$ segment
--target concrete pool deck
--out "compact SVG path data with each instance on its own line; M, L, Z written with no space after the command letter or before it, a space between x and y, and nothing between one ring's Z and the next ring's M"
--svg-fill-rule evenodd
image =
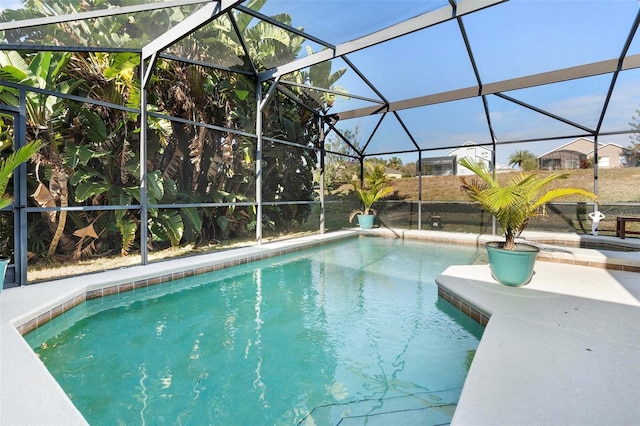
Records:
M639 424L640 418L640 273L582 266L586 264L607 265L620 269L630 268L637 271L640 266L640 252L617 252L569 247L548 248L553 257L569 263L537 262L534 279L523 288L515 289L499 286L492 281L487 265L455 266L448 268L438 279L438 284L491 317L479 346L453 419L454 424ZM75 277L1 291L0 296L0 425L78 425L87 423L33 352L20 333L86 299L88 294L96 297L134 287L133 283L154 284L160 276L185 277L185 271L199 272L281 254L357 235L360 231L348 230L175 260ZM475 245L494 237L427 231L374 230L371 234ZM624 244L640 246L640 241L628 238ZM605 243L607 237L592 237ZM550 236L540 234L542 240Z
M640 423L640 274L636 273L537 261L533 279L525 287L513 288L500 285L492 280L488 265L458 266L450 267L436 279L439 286L490 317L465 383L452 423L456 425L632 425Z

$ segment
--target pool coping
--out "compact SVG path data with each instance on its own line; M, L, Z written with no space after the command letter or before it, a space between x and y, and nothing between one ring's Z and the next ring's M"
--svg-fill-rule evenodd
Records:
M455 244L478 245L495 237L433 231L415 231L384 229L375 229L370 231L352 230L340 231L179 259L68 278L22 287L3 290L0 294L0 398L0 424L87 424L83 417L67 397L20 334L25 333L85 300L160 283L170 279L183 277L291 252L365 234L379 236L418 239ZM602 268L640 268L640 259L637 253L617 252L616 257L592 250L572 248L553 255L563 254L565 262L590 262Z

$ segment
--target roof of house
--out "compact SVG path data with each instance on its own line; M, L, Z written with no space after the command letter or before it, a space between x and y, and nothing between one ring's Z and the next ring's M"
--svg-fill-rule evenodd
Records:
M580 137L562 145L556 148L542 154L536 158L540 158L554 152L563 150L564 148L578 141L583 140L593 143L595 141L582 137ZM598 143L598 144L601 148L603 145L602 143Z
M513 171L516 170L512 167L508 165L500 164L502 163L496 163L495 169L497 170L495 171Z
M449 151L449 154L453 153L459 150L464 147L472 146L489 151L491 151L492 150L484 146L478 145L474 142L472 141L468 141L458 147Z
M608 143L606 144L600 144L599 149L600 150L604 149L605 147L612 146L617 148L621 150L621 151L628 150L628 148L626 148L618 144L614 143ZM588 155L594 153L594 150L592 150L586 153Z

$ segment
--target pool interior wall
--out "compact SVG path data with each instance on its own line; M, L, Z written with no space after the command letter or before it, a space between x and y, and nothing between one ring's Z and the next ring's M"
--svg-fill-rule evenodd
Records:
M273 256L362 234L400 238L414 238L446 243L480 245L497 237L431 231L378 230L368 231L349 230L285 241L277 242L220 253L164 262L148 266L141 266L54 281L36 285L4 290L0 297L0 374L2 385L0 389L0 424L88 424L39 360L21 335L47 322L52 318L90 298L155 284L192 274L204 272L227 266ZM640 261L635 253L616 253L614 257L609 253L584 248L549 251L549 260L556 262L638 272L640 268ZM590 240L589 236L570 236L579 248L581 240ZM549 238L549 234L536 235L528 233L528 239ZM624 243L639 246L638 242L630 239ZM604 241L605 237L593 237L597 241ZM610 239L612 244L619 243L614 239Z
M357 232L345 231L329 234L312 236L294 240L283 241L222 252L128 268L69 278L4 290L0 296L0 424L60 424L71 425L88 424L24 339L22 335L90 298L155 284L221 268L279 255L330 242L357 236Z
M396 231L385 229L376 229L366 232L353 232L345 231L322 235L320 239L312 237L219 253L160 263L143 267L136 267L128 269L153 269L152 273L143 274L134 280L120 280L103 283L97 283L93 286L89 286L85 292L48 309L27 321L15 325L23 336L84 301L168 282L187 277L281 255L357 236L373 236L391 238L405 238L449 244L474 245L479 246L496 237L481 236L465 234L421 231ZM640 264L637 260L636 251L640 250L640 244L634 241L628 241L626 245L616 240L604 242L602 238L593 240L588 236L560 239L545 233L530 234L528 241L546 245L539 256L539 260L636 272L640 272ZM606 255L589 257L575 255L575 250L571 251L551 248L558 245L569 247L613 247L624 252L617 254L616 259ZM165 270L163 263L167 263L169 268ZM197 262L188 262L191 258ZM253 252L248 255L245 251Z
M160 285L86 302L27 336L28 340L91 424L112 422L137 423L143 415L147 423L188 419L199 423L292 424L311 413L315 424L337 424L343 417L370 416L397 424L399 414L424 424L449 423L466 374L470 353L475 352L483 328L442 299L437 299L434 278L450 264L468 264L477 257L478 249L396 239L366 238L352 239ZM243 395L241 402L233 395Z

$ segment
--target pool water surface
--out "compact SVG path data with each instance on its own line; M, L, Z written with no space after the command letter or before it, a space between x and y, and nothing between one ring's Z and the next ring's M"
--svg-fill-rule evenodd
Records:
M235 425L298 424L333 425L393 423L446 424L450 421L483 328L438 297L434 278L451 264L471 264L478 255L476 248L383 238L354 238L345 241L179 280L169 283L85 302L26 336L29 343L90 424L214 424Z

